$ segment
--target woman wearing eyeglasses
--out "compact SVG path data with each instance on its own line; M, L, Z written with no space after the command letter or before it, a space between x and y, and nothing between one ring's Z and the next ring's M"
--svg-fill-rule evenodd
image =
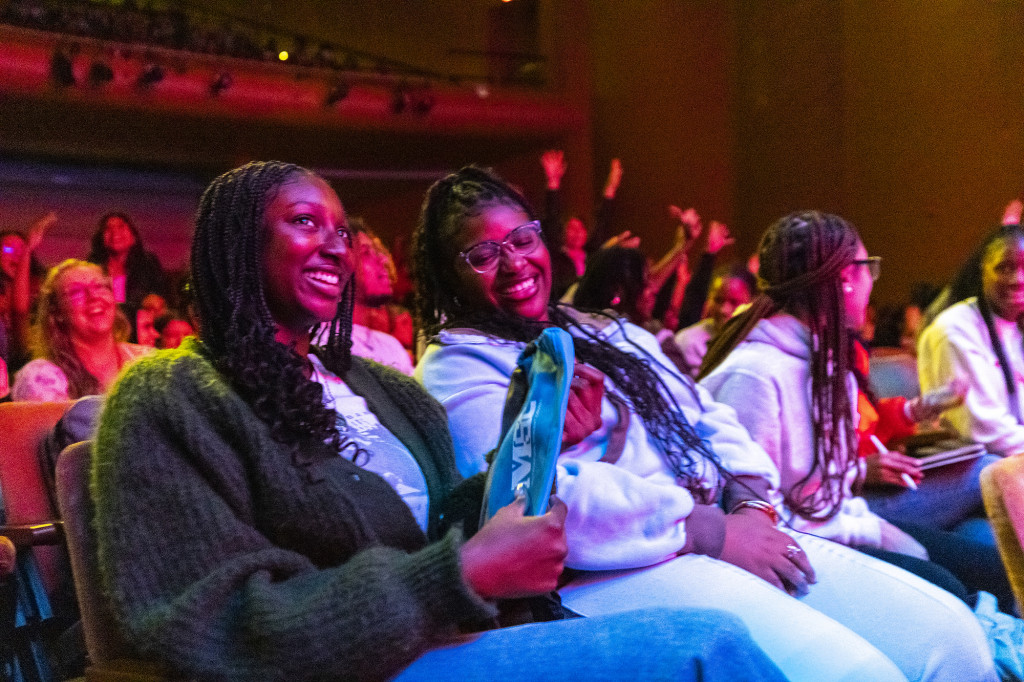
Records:
M854 493L863 469L858 449L858 385L854 373L854 333L863 324L874 280L879 276L880 258L869 256L854 227L838 216L814 212L789 214L773 225L763 236L759 252L762 293L745 312L732 319L708 350L701 372L701 382L717 400L734 407L740 421L778 466L782 484L777 502L794 528L849 545L912 571L967 599L966 592L953 576L969 588L1009 595L1009 587L995 547L984 547L951 532L904 523L896 525L873 513L864 498Z
M94 448L93 475L100 571L120 632L141 658L166 664L177 677L226 682L384 682L524 680L613 682L624 679L667 681L782 680L734 619L716 613L644 612L599 619L575 618L500 628L502 599L546 594L563 570L565 506L556 500L543 516L524 517L521 501L503 507L468 540L458 527L445 531L447 500L458 480L443 412L411 378L350 353L354 289L351 233L343 206L332 188L312 172L288 163L252 162L218 177L204 192L197 215L190 272L199 323L197 338L144 360L124 374L107 401ZM330 328L322 346L311 346L311 334L325 324ZM517 623L535 618L519 608Z
M36 358L24 366L15 376L11 392L14 401L62 401L106 392L122 368L153 349L125 342L129 333L129 322L117 308L109 279L98 266L85 261L70 259L52 268L41 288L36 323L32 332L32 350Z
M551 279L550 255L533 224L535 216L522 194L489 171L470 166L441 180L429 190L414 237L418 316L431 340L415 374L447 410L458 463L464 476L485 469L485 453L497 444L506 392L520 352L543 329L557 325L573 336L577 363L604 374L599 426L578 442L564 444L557 465L557 491L566 504L567 566L577 570L560 592L565 606L590 617L655 604L683 607L714 606L743 619L754 639L790 680L994 679L989 651L968 609L953 596L900 569L831 542L777 528L774 507L763 499L779 481L773 463L736 420L733 412L676 370L651 334L613 315L587 314L565 305L547 305Z

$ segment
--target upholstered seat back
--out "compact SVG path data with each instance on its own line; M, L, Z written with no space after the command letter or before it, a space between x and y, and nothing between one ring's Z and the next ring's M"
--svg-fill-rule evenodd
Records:
M72 402L42 403L0 403L0 491L6 524L33 524L50 522L57 518L57 512L52 506L45 474L40 463L40 447L47 435L70 406ZM63 549L58 546L38 546L33 549L47 593L53 594L61 582L59 554Z
M981 474L981 485L986 511L992 523L998 547L1019 608L1024 613L1024 537L1024 457L1018 455L1002 459L986 467Z

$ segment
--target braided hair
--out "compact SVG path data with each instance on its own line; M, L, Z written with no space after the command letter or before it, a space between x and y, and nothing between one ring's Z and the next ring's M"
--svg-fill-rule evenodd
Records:
M273 438L293 448L293 461L300 466L337 453L341 445L335 411L324 406L322 386L306 377L307 363L295 350L275 340L276 327L266 301L262 255L266 240L265 211L279 187L298 176L315 174L296 165L272 161L250 163L219 176L205 190L198 209L191 255L190 288L199 325L199 337L218 370L269 427ZM351 278L346 285L322 352L343 372L349 367L354 286Z
M1006 243L1012 240L1024 240L1024 227L1017 224L1011 224L999 228L986 239L953 281L958 285L952 290L957 297L957 301L976 296L979 311L986 326L993 351L998 359L1011 405L1011 411L1018 420L1022 419L1020 412L1020 400L1010 364L1001 340L996 331L992 307L985 294L983 284L983 274L984 264L993 248L1000 243Z
M855 435L847 378L852 366L852 338L847 326L846 313L840 280L840 272L855 260L860 240L855 228L839 216L811 211L787 215L770 227L763 237L759 248L761 293L745 312L732 318L709 346L698 377L703 379L740 344L760 320L784 310L805 321L811 332L811 411L813 422L813 464L805 476L784 492L787 504L796 514L808 519L826 520L838 513L843 494L842 478L857 455Z
M640 250L621 247L601 248L590 256L585 273L579 282L573 301L579 308L600 310L610 308L615 309L637 324L643 324L651 311L640 311L639 305L649 281L647 259Z
M717 498L717 490L709 490L703 472L707 464L718 467L718 460L684 415L655 368L656 360L635 344L641 355L624 352L608 342L588 326L578 321L571 308L556 306L549 308L549 322L530 320L498 310L471 309L459 301L454 247L466 219L479 215L490 206L503 205L520 209L532 219L536 215L522 194L487 169L469 166L437 182L428 190L413 240L413 264L416 283L415 311L420 327L432 337L444 328L469 327L499 338L525 343L534 340L545 327L556 326L572 333L576 359L603 372L619 390L628 406L638 414L677 480L703 501L709 502ZM616 317L612 323L622 324Z

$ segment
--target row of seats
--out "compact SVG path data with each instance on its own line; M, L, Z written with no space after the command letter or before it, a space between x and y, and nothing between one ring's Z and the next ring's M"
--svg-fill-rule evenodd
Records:
M48 682L59 678L48 660L48 650L60 636L54 629L50 598L65 588L72 575L89 662L84 675L86 682L154 682L172 679L155 667L134 659L130 648L121 638L99 584L95 540L91 525L92 505L89 489L91 450L89 441L69 446L58 458L55 480L58 511L54 507L40 451L44 439L72 403L0 403L0 433L4 436L0 449L0 535L11 539L17 551L16 571L0 578L0 596L7 603L0 603L0 641L11 645L1 648L0 680L16 682Z
M72 403L0 403L0 523L0 535L11 539L17 551L16 571L0 578L0 680L46 682L57 679L48 664L46 648L55 638L47 623L52 617L49 600L68 579L67 557L73 577L89 661L85 678L87 682L152 682L171 679L155 667L134 659L130 648L120 636L99 585L95 540L90 524L93 508L89 492L90 442L82 442L66 448L58 458L55 481L59 514L53 504L44 462L39 453L44 439ZM986 468L981 476L985 502L1019 607L1024 605L1024 457L1008 457Z

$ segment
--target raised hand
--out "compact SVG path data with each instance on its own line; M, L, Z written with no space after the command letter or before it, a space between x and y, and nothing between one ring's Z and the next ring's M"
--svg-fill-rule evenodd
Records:
M26 248L27 252L32 253L39 246L46 234L57 222L58 218L54 212L50 212L35 222L30 226L26 240Z
M524 499L519 498L501 509L471 538L461 547L461 561L463 574L470 587L482 597L489 599L515 598L542 594L556 589L558 580L564 568L564 561L568 551L564 529L567 510L565 504L552 495L550 510L542 516L528 517L523 515Z
M608 175L603 192L603 196L608 199L614 199L622 179L623 171L621 160L614 157L611 161Z
M734 243L735 239L731 237L728 228L725 224L718 221L712 220L709 225L707 252L711 254L717 254L721 249Z
M1019 199L1015 198L1009 202L1004 210L1004 212L1001 223L1003 225L1016 225L1020 224L1022 212L1024 209L1024 203Z
M680 224L686 228L686 233L688 241L692 242L699 237L703 230L703 226L700 216L693 207L683 210L673 204L668 207L669 212Z
M564 158L564 152L561 150L548 150L543 152L540 158L541 164L544 170L547 182L547 186L549 190L559 190L561 180L567 168Z

